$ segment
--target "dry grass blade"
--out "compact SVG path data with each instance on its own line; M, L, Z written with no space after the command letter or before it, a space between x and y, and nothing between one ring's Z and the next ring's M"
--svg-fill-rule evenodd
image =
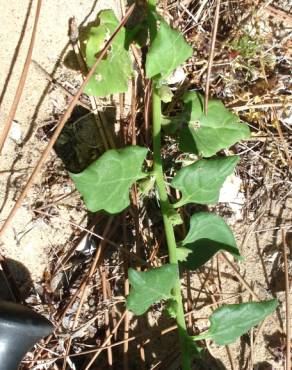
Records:
M86 355L91 354L96 354L97 352L101 352L107 350L108 348L112 348L120 346L125 343L133 342L138 338L145 338L154 334L156 334L159 336L163 336L173 331L177 330L177 325L173 325L163 329L156 328L156 329L152 328L151 330L146 330L142 333L136 335L123 340L118 341L112 344L108 344L113 337L117 331L120 325L125 318L125 311L117 323L112 331L109 337L106 337L103 343L100 347L93 349L87 350L77 353L70 354L68 357L72 358ZM64 356L60 356L45 360L41 361L48 361L64 359ZM183 316L188 317L196 312L196 310L191 311L186 313ZM151 343L151 337L144 340L144 345ZM206 320L206 317L196 317L195 320ZM222 303L219 300L218 303ZM208 306L214 306L212 304ZM37 362L34 359L33 362ZM30 363L33 361L27 361Z
M286 102L280 103L276 102L274 103L256 104L248 105L248 104L237 106L230 106L231 109L237 112L249 110L253 109L257 109L276 108L280 108L287 107L287 108L292 105L291 101L288 100L286 104Z
M112 246L118 249L120 249L124 252L131 257L133 257L137 263L141 264L142 266L146 266L150 268L152 266L147 262L145 261L134 253L129 251L129 250L122 245L119 245L104 237L84 227L73 222L69 221L61 220L87 233L96 237L101 240L105 241L106 242ZM55 217L48 213L37 210L34 210L34 212L45 215L45 216L50 217Z
M70 103L66 111L62 117L56 129L45 150L40 158L21 194L11 210L0 231L0 236L2 236L7 228L11 223L18 209L21 205L27 194L29 190L34 183L38 174L49 155L53 147L63 128L70 116L74 108L78 102L81 95L86 85L93 74L96 68L105 55L112 42L120 30L124 25L133 11L136 4L133 4L128 10L125 16L117 28L109 39L106 43L104 47L96 61L84 80L76 94Z
M95 271L102 255L102 252L104 247L106 243L104 240L101 240L100 246L97 250L89 271L80 288L80 299L74 320L72 328L72 330L75 330L77 326L78 321L85 298L86 294L86 290L91 278L92 278ZM70 337L67 347L66 352L66 357L64 358L63 369L65 370L66 366L66 360L68 353L69 355L71 345L72 343L72 338ZM113 221L111 217L108 221L104 231L104 235L105 237L108 233L109 229Z
M6 140L16 113L16 112L24 87L31 61L36 35L37 29L40 13L42 2L42 0L38 0L33 29L31 37L30 43L25 62L19 82L16 93L15 94L14 99L9 112L8 117L5 123L1 138L0 139L0 156Z
M74 95L69 91L61 84L46 71L37 61L33 60L32 59L32 63L40 73L42 73L48 81L52 83L63 91L64 94L70 98L74 98ZM77 104L85 108L86 109L91 111L92 108L87 104L79 100Z
M265 6L263 10L264 11L268 12L272 16L278 18L279 18L279 20L286 22L290 25L292 25L292 16L289 14L285 12L270 5L266 6Z
M111 340L114 335L117 331L119 327L123 321L126 315L127 310L126 312L125 310L121 317L114 329L113 329L111 333L104 341L101 347L94 355L86 367L85 370L89 370L93 364L104 348L106 346L110 343Z
M210 81L212 66L213 63L215 46L217 33L219 18L219 13L221 0L217 0L214 19L214 24L212 34L212 38L211 43L210 52L208 60L207 74L206 81L205 93L204 104L204 112L206 116L208 113L208 103L209 95Z

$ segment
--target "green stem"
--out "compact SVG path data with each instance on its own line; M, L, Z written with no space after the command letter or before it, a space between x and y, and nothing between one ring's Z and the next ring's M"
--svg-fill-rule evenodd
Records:
M161 153L161 100L154 88L152 99L153 117L153 132L154 172L159 196L167 243L169 254L169 260L171 264L176 264L178 269L178 262L176 252L176 244L174 232L172 224L169 218L169 211L171 207L165 186L163 173ZM173 293L176 304L176 317L178 328L179 337L182 354L182 370L191 370L191 362L189 354L189 345L185 320L181 291L181 286L179 276L179 270L178 273L178 277L175 285L173 289Z

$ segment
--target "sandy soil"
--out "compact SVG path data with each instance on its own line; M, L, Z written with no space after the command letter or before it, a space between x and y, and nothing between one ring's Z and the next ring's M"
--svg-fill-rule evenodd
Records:
M4 148L0 166L1 175L0 188L0 201L1 211L0 222L4 220L12 206L18 191L24 185L30 171L36 162L43 147L43 143L34 136L38 128L55 113L61 113L68 100L60 90L49 86L46 76L32 63L21 100L17 112L12 130ZM86 19L93 20L100 9L113 8L119 16L119 1L60 1L43 1L33 56L33 60L38 63L50 74L61 80L65 87L74 88L71 81L78 81L78 77L63 67L61 62L64 55L69 49L68 42L68 21L73 15L76 19L78 25ZM48 258L54 246L65 243L71 232L71 227L63 225L54 231L42 221L34 221L30 208L45 195L46 190L40 185L45 181L46 173L44 172L39 180L39 184L32 189L27 200L18 213L11 227L3 239L2 251L4 255L22 262L30 271L34 280L38 280L42 277ZM1 88L0 103L0 131L3 126L16 90L26 55L31 34L36 6L36 1L21 1L15 0L7 2L3 0L0 3L0 12L2 21L0 25L1 61L0 84ZM59 196L71 190L69 185L65 184L61 187L55 186L54 196ZM73 214L73 220L79 222L83 215ZM69 218L68 210L64 210L62 217L65 220Z

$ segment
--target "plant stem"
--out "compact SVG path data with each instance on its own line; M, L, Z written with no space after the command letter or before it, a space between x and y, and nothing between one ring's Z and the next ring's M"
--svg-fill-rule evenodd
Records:
M153 119L153 145L154 171L158 193L160 198L160 203L164 225L168 249L169 255L169 260L171 264L176 264L178 270L178 262L176 252L176 244L174 232L172 224L169 218L169 211L171 208L164 182L161 153L161 100L154 88L152 99ZM181 291L181 286L179 276L179 270L178 273L178 277L175 285L173 289L173 293L176 304L176 317L178 328L179 337L182 354L182 370L191 370L191 363L189 353L189 346L186 325L184 317L184 312Z

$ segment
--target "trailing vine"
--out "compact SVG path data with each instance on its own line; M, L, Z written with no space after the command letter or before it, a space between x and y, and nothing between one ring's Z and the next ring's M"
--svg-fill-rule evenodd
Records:
M81 173L70 175L81 194L88 209L93 212L103 210L111 214L118 214L130 205L129 190L135 182L151 178L155 181L168 251L169 262L161 267L140 271L130 268L128 273L131 289L127 301L127 308L137 315L143 315L155 302L168 301L168 310L177 322L183 370L191 369L192 358L200 355L201 350L196 341L210 338L220 345L231 343L274 311L277 304L275 300L226 305L215 310L210 317L211 326L207 332L196 335L188 334L185 322L180 274L182 270L196 270L208 261L219 251L226 251L238 260L242 259L231 229L220 216L210 212L199 212L192 215L189 222L190 226L186 236L182 241L177 240L175 229L180 220L178 209L190 204L213 204L218 201L220 189L227 177L232 174L240 158L236 156L222 156L217 153L250 136L249 127L241 122L238 117L224 107L223 103L214 99L209 100L207 116L205 113L203 96L193 91L187 91L181 98L181 111L175 116L162 115L162 105L171 101L173 94L167 82L170 75L192 55L192 50L179 31L172 29L156 10L155 0L149 0L147 14L143 24L129 31L123 28L113 43L105 59L100 63L85 90L87 94L101 97L116 93L127 92L128 80L132 72L132 64L129 49L129 42L135 42L145 31L145 26L149 33L145 66L146 77L152 82L152 118L153 168L147 172L142 172L142 165L148 153L148 149L138 146L128 146L124 148L108 150ZM180 192L181 198L175 204L171 203L165 183L161 143L161 137L165 132L175 138L181 151L195 154L197 159L192 163L181 168L173 178L169 186ZM105 10L99 14L97 22L86 29L81 40L83 53L88 67L92 66L105 41L118 25L118 21L112 10Z

